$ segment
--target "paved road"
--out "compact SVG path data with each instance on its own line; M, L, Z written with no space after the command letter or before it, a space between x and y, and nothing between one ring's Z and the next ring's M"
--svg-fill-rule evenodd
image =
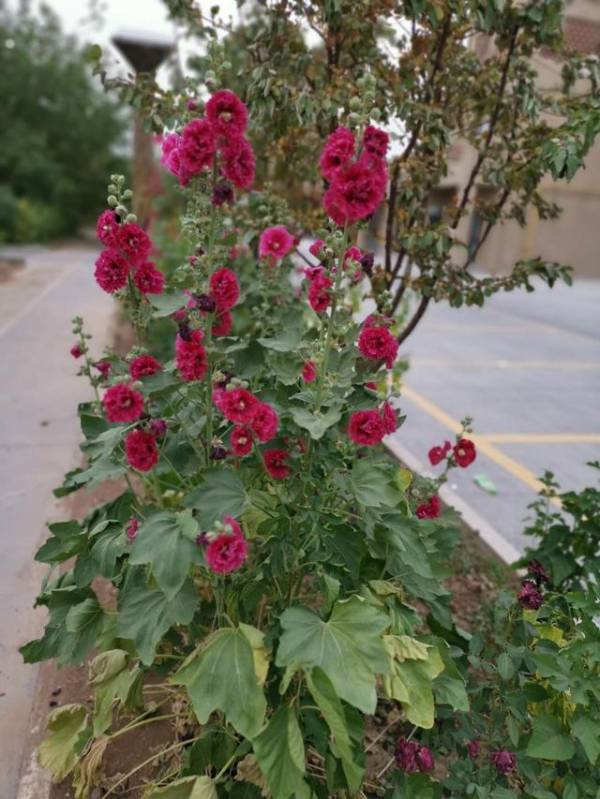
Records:
M44 612L31 613L31 607L46 568L32 563L32 555L46 535L45 522L57 513L50 490L61 482L62 473L77 464L79 432L74 410L76 403L89 398L90 390L81 378L74 376L78 368L69 353L72 340L70 319L76 314L82 315L95 338L94 351L100 354L106 341L113 308L111 299L98 290L92 278L93 249L78 245L54 250L37 247L1 249L0 254L26 256L27 267L15 271L15 277L0 284L0 362L2 366L2 386L0 394L0 533L2 545L0 563L0 769L0 798L15 798L24 738L28 732L30 703L36 672L33 667L23 665L16 648L29 639L38 635L44 620Z
M494 296L484 308L452 309L441 305L432 307L418 329L403 347L411 362L401 407L409 417L395 438L415 457L426 464L428 447L452 437L457 421L468 415L475 418L475 431L483 437L477 462L469 469L452 471L451 486L518 551L522 549L524 540L521 534L528 504L536 497L536 479L546 468L553 471L565 489L580 489L596 480L596 471L586 467L586 461L600 459L600 282L580 280L571 288L559 286L551 290L543 286L531 294L516 292ZM486 475L497 487L496 497L481 490L472 480L475 475Z

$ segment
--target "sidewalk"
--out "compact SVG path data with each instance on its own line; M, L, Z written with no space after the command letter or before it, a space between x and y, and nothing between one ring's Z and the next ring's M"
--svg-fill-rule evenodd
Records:
M0 398L0 451L0 508L2 547L0 570L0 736L0 798L15 799L25 741L29 732L30 710L37 669L23 664L17 649L22 643L40 634L44 620L44 611L30 611L47 567L33 562L32 555L46 537L45 522L57 514L51 491L61 482L63 473L78 463L79 428L75 412L77 403L89 399L91 392L83 379L75 377L78 366L68 352L73 343L70 320L76 315L83 315L88 331L93 333L92 352L100 354L108 339L114 304L110 297L99 290L92 277L96 249L77 243L56 249L37 247L0 247L0 255L25 257L27 265L0 287L0 361L4 369Z

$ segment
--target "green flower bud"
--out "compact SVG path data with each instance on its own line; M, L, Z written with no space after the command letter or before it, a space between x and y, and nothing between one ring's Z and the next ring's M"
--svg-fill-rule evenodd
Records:
M135 214L131 213L126 215L126 222L129 223L137 223L137 217Z
M222 69L227 71L233 68L231 62L227 61L224 61L222 65Z
M112 194L110 195L109 195L107 199L107 203L111 208L115 208L118 206L118 202L117 197Z
M373 108L371 112L371 118L376 121L380 121L382 115L380 109L378 108Z
M360 123L361 119L360 115L356 113L352 112L353 113L350 113L348 117L348 121L351 126L356 126Z
M361 99L357 96L353 96L350 100L349 107L354 111L356 111L360 109L362 104Z
M128 189L124 191L122 196L124 200L127 200L132 198L133 197L133 193L132 190Z
M111 183L108 187L108 192L111 194L113 194L117 192L118 190L116 185Z
M122 217L126 217L128 213L128 209L125 206L121 205L117 205L116 209L115 209L119 216Z

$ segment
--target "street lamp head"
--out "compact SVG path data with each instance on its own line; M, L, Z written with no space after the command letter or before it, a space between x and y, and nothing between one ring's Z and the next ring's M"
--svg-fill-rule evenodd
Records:
M152 73L162 64L174 47L174 41L172 37L152 32L129 30L120 30L112 38L112 42L115 46L131 65L137 73Z

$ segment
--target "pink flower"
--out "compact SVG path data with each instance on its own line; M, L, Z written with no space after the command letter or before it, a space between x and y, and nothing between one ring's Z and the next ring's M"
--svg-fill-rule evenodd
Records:
M320 157L319 165L322 176L331 182L340 171L349 165L350 161L353 157L355 148L355 140L354 136L350 130L344 127L340 126L328 137Z
M425 502L419 505L416 509L416 516L420 519L434 519L439 517L441 513L441 503L439 498L437 495L433 495Z
M135 540L140 524L138 519L132 516L129 520L125 529L126 535L129 542L133 542Z
M94 275L97 283L103 290L109 293L114 293L125 287L130 268L129 264L115 249L107 249L102 252L95 263L95 271Z
M189 178L197 175L204 169L211 165L216 152L216 138L211 124L205 119L194 119L184 127L177 151L180 165L179 172L180 180L187 182Z
M362 252L357 246L353 246L348 248L344 254L343 263L343 268L346 269L348 260L352 260L360 263L363 256Z
M240 288L236 274L231 270L225 267L221 267L212 274L210 278L210 290L211 296L215 299L217 309L221 311L229 310L234 307L238 300L240 295Z
M316 313L325 313L331 302L330 290L333 285L333 281L328 277L322 276L318 276L311 281L308 293L308 300L311 307Z
M303 273L307 281L311 283L318 278L326 277L327 274L323 266L313 266L304 268Z
M218 313L212 325L211 332L214 337L227 336L231 333L233 325L233 319L230 311L223 311Z
M363 410L354 412L350 418L348 429L348 434L351 440L358 444L368 446L375 446L381 442L385 434L384 424L382 418L377 410Z
M481 745L479 740L474 739L467 742L466 746L469 758L473 760L477 759L480 753Z
M260 403L254 413L251 422L251 428L262 443L267 442L274 438L277 433L279 425L279 418L273 407L266 403Z
M431 772L433 769L435 764L433 755L430 748L420 745L416 757L419 771L423 773Z
M160 294L164 291L165 278L164 274L159 270L155 266L152 262L146 261L133 270L133 281L139 291L145 294Z
M237 188L242 189L250 187L254 181L255 175L255 158L252 146L249 141L244 138L238 138L230 141L221 151L222 159L222 172L225 178L231 181Z
M362 355L373 360L385 360L386 368L391 368L397 355L399 345L396 339L385 326L365 326L360 332L358 340L358 348Z
M139 380L144 377L153 375L162 370L162 365L152 356L147 354L135 357L131 362L129 368L130 376L135 380Z
M83 351L78 343L76 343L71 347L70 352L71 356L76 359L80 358L83 354Z
M102 399L102 403L106 417L109 422L123 422L127 423L132 422L140 418L144 410L144 398L141 393L124 384L118 384L107 389Z
M373 214L381 203L385 195L387 179L387 172L384 165L379 169L374 169L365 163L358 162L351 165L337 173L324 198L325 208L328 214L338 225L357 221Z
M126 457L129 465L139 471L144 472L150 471L154 467L158 461L159 454L155 439L153 435L143 430L134 430L127 435L124 442Z
M317 370L316 365L313 360L309 360L304 363L302 370L302 379L305 383L309 383L314 382L317 376Z
M94 366L100 373L101 378L106 379L111 371L112 367L109 361L98 361L93 364Z
M108 247L113 247L117 245L118 237L119 225L114 211L110 210L106 210L98 217L96 229L96 236L101 243Z
M241 388L235 388L223 391L219 394L217 406L226 418L233 422L245 424L251 423L259 405L259 401L255 396L245 389Z
M286 450L274 448L265 450L263 454L263 460L266 471L271 477L278 480L282 480L288 477L291 473L290 467L286 464L289 454Z
M241 567L247 557L248 549L248 544L242 533L222 533L218 535L207 544L205 551L206 562L211 570L216 573L223 574L229 573Z
M317 239L309 246L309 250L310 254L317 258L318 258L321 250L324 246L325 242L321 239Z
M152 243L148 235L140 226L135 223L127 223L120 226L118 232L118 245L121 250L133 264L139 263L147 257L152 247Z
M179 178L181 171L180 152L181 136L173 131L163 138L162 147L161 163L174 175Z
M246 426L240 425L236 425L231 432L230 438L233 454L239 457L243 457L247 455L252 451L253 445L252 431Z
M370 124L365 130L363 137L363 147L366 152L380 159L385 159L389 145L389 137L386 132Z
M392 405L387 401L383 403L382 410L382 418L384 429L386 434L392 434L397 430L398 422L396 412Z
M401 737L396 741L395 748L395 756L397 767L405 773L416 773L419 769L417 762L417 754L419 749L419 745L415 740L409 741L405 737Z
M162 438L166 434L167 430L167 423L162 419L152 419L150 423L150 429L155 438Z
M431 448L428 453L428 457L431 464L435 466L445 459L452 446L449 441L445 441L443 446L436 446Z
M461 438L455 445L453 448L453 457L458 466L462 468L466 468L476 460L476 448L474 443L470 439Z
M543 603L544 599L536 584L533 581L527 580L522 583L522 587L518 593L517 598L519 603L523 608L531 610L537 610Z
M507 775L515 771L516 769L516 758L514 754L506 750L502 750L500 751L494 751L489 754L490 760L500 774Z
M246 106L234 92L227 90L219 90L213 94L206 104L206 114L216 133L221 136L239 138L246 129L248 122L248 111Z
M205 348L202 344L202 332L198 330L191 331L191 336L189 341L184 340L178 333L175 346L176 354L176 365L184 381L188 382L197 380L201 380L205 377L208 367L208 361Z
M263 231L259 240L259 256L263 258L271 256L276 261L280 260L294 248L295 244L295 239L284 226L274 226Z

